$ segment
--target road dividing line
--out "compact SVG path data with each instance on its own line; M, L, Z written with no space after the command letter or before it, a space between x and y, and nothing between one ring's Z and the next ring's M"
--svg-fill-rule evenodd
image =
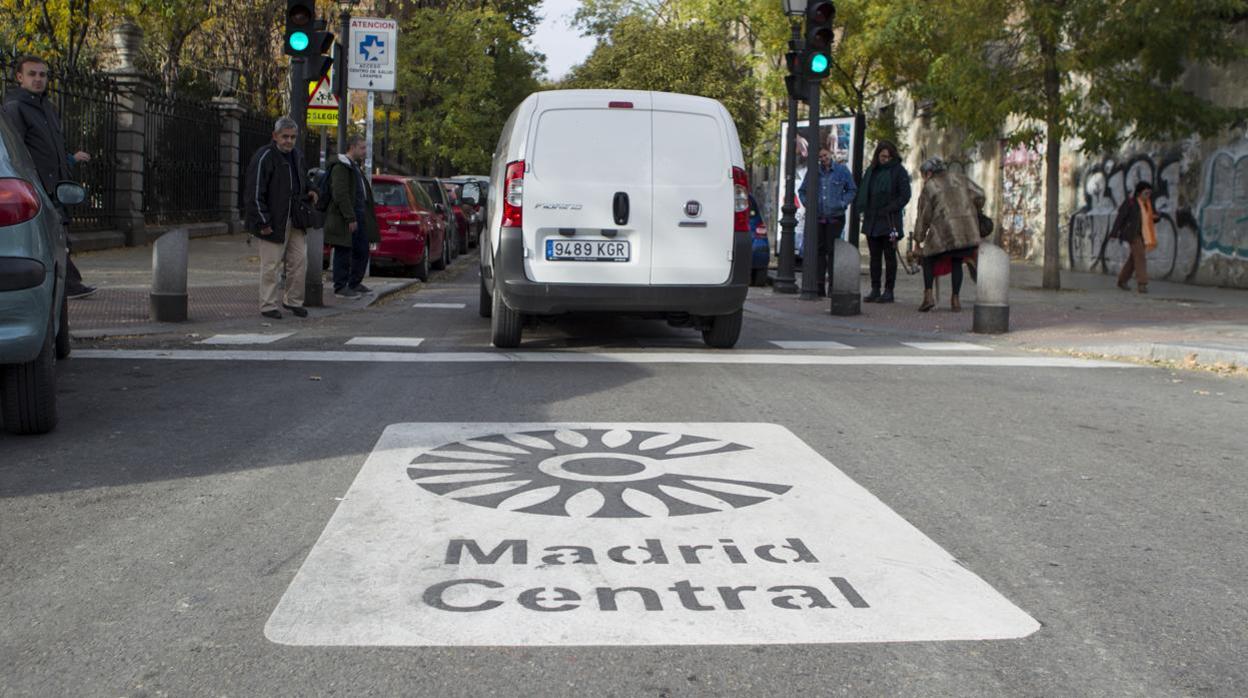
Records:
M771 340L770 343L782 349L795 350L854 350L853 346L834 341L791 341Z
M412 305L412 308L425 309L463 309L467 307L466 304L460 303L417 303Z
M294 331L284 333L260 334L219 334L197 342L197 344L210 345L258 345L271 344L280 340L295 335Z
M390 425L383 434L267 622L264 635L275 643L308 646L554 646L746 645L1015 639L1035 633L1040 624L937 544L781 425L750 423L426 423Z
M419 347L423 342L424 338L400 337L353 337L344 344L350 346L372 346L395 347Z
M913 348L926 351L993 351L990 347L966 342L944 341L934 341L932 342L900 342L904 345Z
M655 364L855 366L983 367L988 368L1139 368L1136 364L1109 361L1059 357L1028 356L855 355L845 356L787 353L753 353L726 351L654 352L641 350L632 352L537 351L527 352L429 352L425 353L358 351L173 350L75 350L75 358L136 360L377 363L584 363L632 365Z

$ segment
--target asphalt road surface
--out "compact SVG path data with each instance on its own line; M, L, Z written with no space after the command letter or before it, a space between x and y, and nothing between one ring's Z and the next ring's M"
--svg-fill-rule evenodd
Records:
M748 312L741 346L727 353L705 349L694 331L636 319L570 318L528 329L522 349L504 354L488 346L488 321L476 316L476 272L462 261L457 275L358 313L240 329L268 337L177 336L113 339L79 347L60 370L61 425L52 435L0 440L0 694L37 696L340 695L513 696L843 695L1000 696L1248 695L1248 553L1245 448L1248 382L1199 373L1012 353L992 344L930 346L931 338L839 332L814 319Z

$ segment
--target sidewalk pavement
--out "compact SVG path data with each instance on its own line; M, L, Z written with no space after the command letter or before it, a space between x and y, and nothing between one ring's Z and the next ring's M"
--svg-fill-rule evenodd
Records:
M1010 332L1001 336L971 334L976 286L965 273L961 296L963 311L955 314L949 308L950 276L940 277L937 282L938 307L928 313L916 312L923 295L922 274L908 275L899 268L895 304L863 304L861 316L832 317L827 300L806 301L768 289L752 289L746 309L766 314L796 314L820 319L815 323L867 332L922 335L949 340L973 341L1018 349L1127 358L1137 360L1174 362L1189 367L1211 368L1248 375L1248 290L1198 286L1160 281L1150 281L1148 295L1117 289L1114 276L1062 270L1060 292L1041 289L1042 270L1032 265L1012 264L1010 286ZM861 281L864 296L871 289L864 265Z
M280 321L259 316L259 254L256 242L246 234L191 239L188 256L188 320L180 323L161 323L150 320L149 297L152 279L152 246L119 248L75 254L74 258L87 284L99 287L91 297L69 301L71 335L78 339L170 333L213 332L232 327L290 322L295 319L287 310ZM388 296L420 283L414 279L368 276L363 283L375 292L357 300L340 299L333 296L329 272L324 273L324 307L308 309L312 317L332 315L371 305Z

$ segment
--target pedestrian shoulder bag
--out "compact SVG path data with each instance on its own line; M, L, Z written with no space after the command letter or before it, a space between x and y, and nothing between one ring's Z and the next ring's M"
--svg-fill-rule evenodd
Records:
M977 214L979 233L980 238L987 238L994 232L994 221L980 210Z
M317 200L314 208L321 212L327 212L332 198L332 190L331 186L330 173L335 163L331 162L326 169L318 170L313 179L313 188L317 193Z

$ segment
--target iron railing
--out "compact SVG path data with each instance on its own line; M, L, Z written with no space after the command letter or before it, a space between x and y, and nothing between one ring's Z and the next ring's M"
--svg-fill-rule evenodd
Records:
M216 220L220 214L219 182L220 176L219 146L222 127L220 115L206 104L152 93L147 96L145 120L144 214L148 223L162 224Z

